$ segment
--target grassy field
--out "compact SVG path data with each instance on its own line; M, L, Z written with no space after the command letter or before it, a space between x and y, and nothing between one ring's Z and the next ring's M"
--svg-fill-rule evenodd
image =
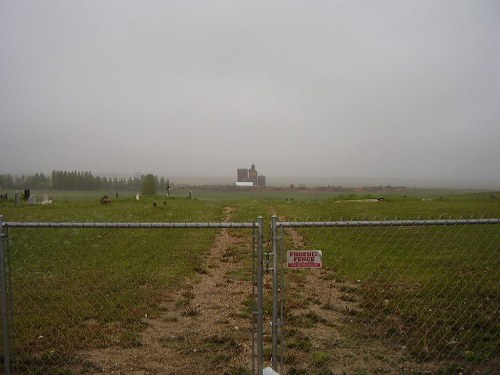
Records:
M142 328L141 317L157 315L159 301L203 269L199 268L204 254L214 241L216 230L105 229L32 229L10 228L9 233L11 275L15 316L15 350L26 369L36 368L38 363L68 362L74 350L112 345L135 346ZM360 307L359 322L372 325L373 332L413 346L416 355L425 358L447 351L447 345L455 341L468 344L454 346L453 358L474 361L486 361L499 346L498 331L494 330L499 301L499 227L495 225L477 231L477 227L455 228L372 228L299 230L307 246L325 250L325 265L334 270L340 280L357 287ZM109 205L101 205L98 198L106 192L60 192L49 194L54 204L15 207L12 201L0 203L0 214L9 222L216 222L223 220L224 207L233 206L232 221L253 221L260 215L265 217L267 230L271 215L276 214L282 219L301 220L466 217L500 217L500 202L488 193L468 194L438 191L415 191L405 197L386 194L384 202L362 201L373 196L359 195L306 194L298 192L254 192L234 193L195 191L192 200L182 196L171 198L163 196L149 197L136 201L133 193L122 193ZM440 327L439 339L420 335ZM460 321L452 321L458 310ZM428 341L440 341L434 346Z
M432 358L442 358L460 361L469 360L479 362L491 359L495 355L500 339L497 327L497 312L500 305L500 274L498 270L500 266L500 229L498 225L484 226L351 228L311 228L298 230L304 239L306 249L322 249L324 266L335 274L333 279L345 293L346 300L357 304L351 313L361 327L359 332L349 333L362 343L365 337L381 337L393 345L405 346L417 359L425 360ZM292 250L293 244L288 242L285 249Z
M434 199L460 197L469 197L481 192L468 190L450 189L406 189L399 191L376 190L361 192L353 190L351 191L324 191L313 189L289 189L285 188L275 189L266 189L250 190L245 188L220 190L218 189L206 189L194 187L179 187L172 191L173 196L179 198L189 197L189 192L191 192L192 197L207 200L262 200L303 201L320 201L354 199L355 195L358 199L367 198L375 198L387 196L398 197L402 195L410 198L427 199ZM485 193L487 197L490 194Z
M138 345L138 336L142 328L141 319L145 316L154 316L158 311L158 302L200 270L200 260L217 233L213 230L108 229L36 229L10 228L10 272L15 315L14 350L22 373L48 373L48 369L72 362L71 353L75 350L119 344L126 347ZM0 211L8 221L50 222L218 222L222 214L222 205L207 201L172 199L164 203L156 197L137 201L130 197L115 199L111 205L100 205L98 195L90 196L86 192L53 199L54 203L50 205L11 207L12 203L3 203ZM157 201L157 207L153 207L153 201Z

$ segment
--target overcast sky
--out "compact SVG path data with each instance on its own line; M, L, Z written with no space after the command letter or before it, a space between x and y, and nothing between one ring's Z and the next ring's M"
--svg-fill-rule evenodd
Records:
M1 0L0 11L0 173L49 172L53 170L91 170L94 174L152 172L162 176L236 177L236 169L255 163L258 171L271 179L284 176L377 178L388 183L401 179L458 181L500 187L500 0L359 0L298 1L80 0Z

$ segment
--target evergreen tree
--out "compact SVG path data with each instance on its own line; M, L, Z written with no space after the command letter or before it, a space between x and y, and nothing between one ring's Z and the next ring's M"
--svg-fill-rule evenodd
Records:
M143 195L152 195L156 194L158 182L157 177L151 174L147 174L143 179L142 192Z

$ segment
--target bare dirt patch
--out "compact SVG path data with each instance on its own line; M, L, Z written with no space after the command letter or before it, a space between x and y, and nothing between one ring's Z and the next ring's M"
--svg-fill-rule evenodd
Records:
M154 317L144 317L143 322L146 326L135 347L130 348L112 347L80 353L80 357L91 362L101 370L97 374L176 374L184 373L195 374L250 374L251 364L251 321L249 304L251 300L252 285L251 280L251 267L252 247L251 234L222 229L218 233L214 244L197 270L197 276L180 290L173 293L169 299L162 302L160 307L161 313ZM225 207L225 219L229 221L233 208Z

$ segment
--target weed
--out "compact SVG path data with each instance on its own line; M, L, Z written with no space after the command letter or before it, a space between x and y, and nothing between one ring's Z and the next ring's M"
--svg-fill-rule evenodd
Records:
M313 353L313 362L314 366L319 367L323 367L327 364L330 359L330 357L328 353L323 351L317 351Z
M299 337L295 337L287 341L286 346L291 349L294 349L299 350L304 352L308 352L310 351L312 347L310 339L306 337L301 338Z

